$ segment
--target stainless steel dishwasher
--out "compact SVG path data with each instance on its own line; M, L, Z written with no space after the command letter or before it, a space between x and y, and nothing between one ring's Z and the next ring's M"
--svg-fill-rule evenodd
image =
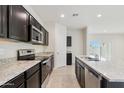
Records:
M93 71L86 68L85 69L85 88L100 88L101 86L101 76L99 75L95 72L93 72Z
M50 74L49 76L50 72L51 65L50 58L50 57L48 58L41 63L41 78L42 76L41 80L42 84L41 87L44 88L45 88L48 83L49 79Z

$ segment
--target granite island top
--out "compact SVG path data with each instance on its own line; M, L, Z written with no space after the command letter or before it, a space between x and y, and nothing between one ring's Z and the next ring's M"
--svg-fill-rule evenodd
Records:
M54 54L52 53L38 53L36 56L36 60L28 60L20 61L14 60L17 58L14 58L10 59L12 58L1 60L0 61L1 61L0 64L0 86L4 84L15 77L29 69L42 61L40 60L43 60L45 56L46 59L46 57L50 57L50 56ZM37 56L41 58L39 58L37 60Z
M91 68L99 74L106 79L111 82L124 82L124 61L115 61L117 62L113 61L88 61L85 57L80 55L81 56L75 56L85 64Z

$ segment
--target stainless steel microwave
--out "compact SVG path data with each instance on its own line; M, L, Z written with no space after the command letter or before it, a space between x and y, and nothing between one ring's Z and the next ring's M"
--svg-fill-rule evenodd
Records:
M43 42L44 40L43 32L39 29L32 25L31 26L31 39L32 43L41 44L45 43Z

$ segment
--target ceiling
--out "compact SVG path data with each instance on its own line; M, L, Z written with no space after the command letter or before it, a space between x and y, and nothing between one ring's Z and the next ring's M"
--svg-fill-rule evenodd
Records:
M64 5L66 6L58 5L34 5L30 7L40 16L44 23L45 22L57 22L65 25L70 28L81 29L84 27L87 27L89 33L124 33L124 4L123 6L119 5L86 5ZM71 16L74 14L72 13L78 13L79 15L75 17ZM60 15L63 14L66 16L64 18L60 18ZM96 16L99 14L103 15L99 18Z

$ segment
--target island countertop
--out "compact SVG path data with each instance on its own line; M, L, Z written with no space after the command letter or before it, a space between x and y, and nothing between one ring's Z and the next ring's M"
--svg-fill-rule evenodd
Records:
M103 77L105 78L110 82L124 82L124 62L122 61L89 61L84 57L86 56L79 55L81 56L76 56L76 58L77 58L83 62L85 64L91 68Z

